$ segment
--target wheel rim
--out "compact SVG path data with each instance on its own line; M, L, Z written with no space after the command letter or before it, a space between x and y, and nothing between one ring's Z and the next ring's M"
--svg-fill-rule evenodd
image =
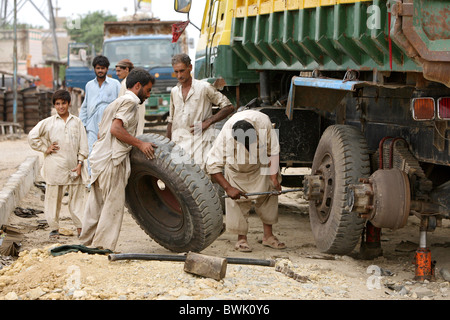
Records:
M315 211L319 221L323 224L327 222L330 216L332 206L335 180L335 167L333 159L330 154L325 154L320 163L314 174L321 176L324 182L322 198L314 201Z
M181 215L183 214L182 211L181 207L173 192L170 189L163 181L153 176L150 176L151 184L153 185L153 189L163 203L173 211ZM160 185L162 183L164 186Z
M157 177L147 174L141 174L136 181L135 187L136 189L136 194L147 195L146 197L139 197L140 206L160 224L169 229L176 230L181 229L184 223L184 216L182 208L176 196L172 191L169 185ZM158 182L162 181L166 187L162 188Z

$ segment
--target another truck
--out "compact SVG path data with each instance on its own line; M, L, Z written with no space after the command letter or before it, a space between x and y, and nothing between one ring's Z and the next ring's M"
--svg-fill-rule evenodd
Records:
M444 0L207 0L196 57L195 78L213 82L220 78L224 85L223 91L237 107L257 109L269 115L278 130L281 149L280 160L283 167L306 167L311 169L311 175L284 177L285 184L304 186L304 195L309 202L310 223L319 251L336 254L349 254L361 242L361 253L369 258L382 254L379 238L381 228L398 229L405 225L411 214L420 218L420 242L416 257L416 265L427 265L416 269L416 278L432 278L433 269L425 235L440 225L443 220L450 217L450 3ZM188 13L191 5L190 0L175 0L175 11Z
M170 89L178 83L171 65L171 56L183 52L188 52L188 45L187 38L184 32L177 42L172 42L172 25L180 21L162 21L153 17L153 19L112 22L104 22L104 40L102 52L110 61L110 68L107 74L116 79L115 65L121 60L126 58L132 61L135 67L143 67L156 77L156 83L152 90L152 94L146 103L146 120L151 121L155 120L162 121L168 116L170 99ZM92 45L77 43L69 43L68 67L66 71L66 85L70 87L77 87L84 90L86 83L96 77L92 65L92 60L95 56L95 51Z
M135 67L142 67L148 70L156 78L156 82L152 89L151 97L146 101L146 120L150 121L155 120L163 120L169 115L170 91L178 82L173 72L171 61L173 55L183 52L188 52L187 34L183 34L176 42L172 42L172 26L181 21L161 21L160 19L152 18L154 19L130 21L108 22L104 22L104 34L103 55L107 56L111 64L109 74L116 78L115 70L115 66L120 60L125 59L131 60Z
M94 69L92 65L92 61L95 56L95 50L94 45L90 44L80 43L68 43L68 50L67 65L65 77L65 83L67 87L78 88L85 90L85 86L87 82L95 78L95 74Z

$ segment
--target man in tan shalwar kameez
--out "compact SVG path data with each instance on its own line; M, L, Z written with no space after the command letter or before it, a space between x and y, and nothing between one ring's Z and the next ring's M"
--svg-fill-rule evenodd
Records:
M128 91L122 96L118 98L106 108L99 129L99 137L94 146L89 158L91 165L91 186L82 223L83 228L80 238L81 244L114 251L119 235L123 217L125 202L125 188L131 171L129 153L134 145L150 159L154 159L154 144L139 140L135 136L139 118L137 106L150 96L150 92L155 79L145 69L134 68L127 77L127 85Z
M124 95L127 90L126 83L126 79L128 75L134 67L133 63L128 59L122 59L116 64L115 68L116 74L121 81L121 85L118 97ZM145 123L145 102L140 104L139 105L139 121L136 133L136 136L142 135L144 131Z
M236 250L248 252L252 250L247 242L248 224L248 214L254 200L255 204L255 210L263 223L263 229L264 233L262 241L263 245L278 249L286 248L285 244L280 242L272 233L272 225L278 222L278 195L258 195L250 199L244 194L276 191L281 192L281 176L279 172L279 141L268 116L258 111L252 110L246 110L234 114L224 125L207 157L206 170L216 182L222 186L229 198L225 199L226 219L226 227L229 232L238 234L238 241L235 246Z
M194 79L191 75L192 69L191 60L187 54L179 54L172 57L172 65L179 82L171 91L170 107L169 111L167 131L167 137L183 148L190 157L204 170L206 160L206 156L211 147L216 135L213 124L224 119L234 111L234 107L226 96L220 92L208 82ZM219 111L213 115L212 105L219 106Z

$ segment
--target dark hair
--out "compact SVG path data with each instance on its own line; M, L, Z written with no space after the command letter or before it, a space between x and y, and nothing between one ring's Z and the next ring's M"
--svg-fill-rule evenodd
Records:
M187 66L191 65L191 61L190 56L184 53L180 53L182 54L178 54L172 57L172 62L171 60L172 65L179 63L182 63L186 65Z
M53 105L55 104L56 100L60 99L69 103L71 102L71 97L70 93L67 90L61 89L59 90L58 90L53 94L52 99Z
M143 86L147 85L150 81L153 85L155 82L155 77L149 73L149 72L142 68L133 68L128 75L126 79L126 85L127 89L129 89L133 87L138 82Z
M253 143L257 140L257 136L256 131L253 125L247 121L245 120L239 120L233 125L232 130L233 137L237 142L242 143L249 151L249 145Z
M92 65L95 69L96 65L99 65L103 67L109 68L110 64L110 63L107 57L100 55L98 56L96 56L93 60Z

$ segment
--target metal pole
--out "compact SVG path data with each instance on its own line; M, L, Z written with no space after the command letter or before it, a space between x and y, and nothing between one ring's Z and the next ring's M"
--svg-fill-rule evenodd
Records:
M0 25L2 26L6 24L6 16L7 0L1 0L0 13Z
M17 0L14 0L14 17L13 26L14 32L13 57L13 70L14 68L13 75L13 122L17 124Z
M48 23L49 21L49 20L45 15L39 8L32 0L29 0L29 1L34 7L41 15Z
M48 0L49 17L50 27L52 32L53 38L54 53L56 58L58 61L60 60L58 44L57 40L56 29L56 25L54 16L53 11L52 1L50 0Z
M156 254L134 253L126 253L124 254L108 254L108 261L129 260L150 260L173 261L178 261L182 262L186 261L186 255L174 255ZM275 260L250 259L248 258L225 258L227 261L227 263L234 264L257 265L273 267L275 266Z
M304 191L304 188L296 188L298 189L283 190L279 192L277 191L260 192L248 193L244 194L245 196L249 196L268 195L278 195L291 192ZM228 195L224 195L223 198L229 198L229 196Z

